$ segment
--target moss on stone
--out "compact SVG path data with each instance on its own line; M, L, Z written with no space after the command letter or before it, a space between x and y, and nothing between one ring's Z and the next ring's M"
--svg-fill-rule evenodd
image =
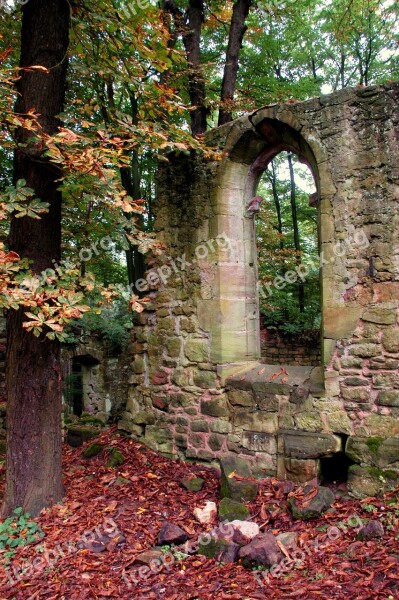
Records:
M219 520L221 521L246 520L249 516L249 510L245 505L230 498L224 497L220 502L218 510L219 514Z
M104 445L98 442L94 442L87 446L83 452L83 457L86 458L91 458L97 455L103 450L104 446Z
M384 440L383 438L379 437L368 437L366 441L367 446L370 452L377 453L380 447Z
M106 464L106 467L113 468L121 465L125 462L125 458L123 454L118 450L114 448L108 448L108 451L109 449L111 454Z

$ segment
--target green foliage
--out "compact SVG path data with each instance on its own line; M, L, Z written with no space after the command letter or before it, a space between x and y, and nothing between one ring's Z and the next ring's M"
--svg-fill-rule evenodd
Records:
M313 190L313 180L309 173L298 166L298 161L294 159L296 175L296 208L301 250L299 254L295 248L293 230L293 219L290 198L290 183L286 163L285 153L281 153L269 166L262 179L257 191L264 199L256 223L258 254L258 273L260 288L260 304L262 325L266 328L275 328L287 336L307 334L306 339L316 341L321 320L317 220L317 210L309 204L309 195ZM307 273L302 286L304 301L304 307L300 306L299 295L300 278L294 283L283 281L288 272L295 271L299 266L304 267ZM284 285L278 284L281 277Z
M101 311L93 311L85 314L79 322L79 327L69 327L68 330L67 344L76 344L83 338L88 335L93 335L97 336L107 344L110 352L115 353L121 351L129 339L129 331L133 327L132 314L128 309L122 298L107 306L103 307Z
M13 511L13 515L0 523L0 551L7 560L15 554L15 549L22 546L35 542L45 535L39 525L34 521L30 520L30 513L23 514L23 510L20 506Z

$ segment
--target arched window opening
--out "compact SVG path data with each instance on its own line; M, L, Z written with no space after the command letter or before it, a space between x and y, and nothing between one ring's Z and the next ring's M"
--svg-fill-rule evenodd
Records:
M320 351L321 303L318 230L317 197L314 179L309 167L299 161L298 155L283 150L269 162L258 183L259 211L256 215L256 239L258 258L258 276L261 353L262 361L269 364L306 365L320 365Z

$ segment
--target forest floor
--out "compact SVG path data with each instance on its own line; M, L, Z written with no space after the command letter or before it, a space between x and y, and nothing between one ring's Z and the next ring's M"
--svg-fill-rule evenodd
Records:
M213 527L199 524L193 516L193 508L219 499L219 481L217 472L210 468L163 458L140 444L118 434L114 427L103 432L97 440L121 451L126 459L122 466L106 468L106 450L91 459L82 458L82 448L64 447L64 467L66 494L63 503L44 511L35 521L45 534L39 541L17 548L12 558L6 558L4 550L0 552L0 599L92 600L97 599L180 600L310 599L321 598L328 600L333 598L387 600L399 598L399 499L394 492L380 499L368 498L362 501L340 497L323 517L309 521L295 521L287 507L287 494L279 481L268 478L260 482L257 500L248 504L252 520L260 525L261 531L296 532L301 550L283 572L270 576L267 571L247 570L240 563L222 564L199 555L188 556L172 550L159 571L141 570L136 557L154 547L163 522L167 520L183 528L192 540ZM379 520L386 530L382 537L365 541L356 541L359 519L364 523L370 518ZM190 492L182 487L180 479L194 475L203 478L206 483L200 492ZM100 540L108 539L106 549ZM103 536L111 531L112 540Z

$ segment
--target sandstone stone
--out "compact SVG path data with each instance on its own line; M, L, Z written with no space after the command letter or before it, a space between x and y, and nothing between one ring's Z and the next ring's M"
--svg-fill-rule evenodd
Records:
M229 416L229 411L227 405L226 397L223 395L207 400L201 400L201 414L214 417L222 417Z
M324 431L325 427L320 415L315 412L302 412L296 414L294 418L295 423L298 429L299 429L311 432L319 432Z
M237 520L237 519L230 522L224 524L224 527L229 528L230 526L233 531L233 535L232 539L241 546L247 544L255 537L260 533L259 525L253 522L244 520ZM236 536L238 532L240 535Z
M146 427L144 440L146 445L152 449L160 452L169 454L173 452L173 443L171 438L172 434L170 429L161 428L157 425L150 425Z
M266 452L270 454L276 454L277 450L276 441L276 437L272 434L253 432L244 431L242 436L241 443L242 447L243 447L256 452Z
M238 558L240 546L232 541L228 541L221 539L207 539L205 535L201 535L199 539L198 553L207 557L208 558L212 558L219 562L226 563L234 563ZM205 540L202 543L201 540Z
M383 391L378 394L377 403L380 405L392 407L399 407L399 390L392 390L388 391Z
M343 411L334 411L326 414L326 418L328 426L332 432L336 433L351 434L353 426L351 421L349 418L347 413Z
M368 386L369 384L369 380L363 378L357 377L346 377L343 382L345 386Z
M208 422L202 419L198 419L191 422L191 430L194 432L208 432L209 430L209 426Z
M399 373L393 373L387 372L389 373L380 373L373 376L373 384L376 389L387 389L389 390L395 387L399 387Z
M181 484L184 488L188 490L188 491L195 492L201 491L205 483L203 479L199 477L186 477L181 479Z
M208 441L208 445L211 450L215 452L219 451L222 447L224 442L224 436L222 436L214 433L209 436Z
M380 354L380 346L377 344L359 344L352 347L349 351L351 355L358 356L364 358L368 358L376 356Z
M227 434L231 432L232 430L232 426L230 422L226 421L220 421L211 421L209 424L210 431L221 434Z
M341 438L333 434L321 433L287 432L284 435L284 444L285 454L287 457L304 459L309 458L316 458L326 456L330 456L342 450L342 443Z
M298 533L294 532L284 532L277 535L276 538L277 542L283 545L284 547L290 554L296 550L297 550Z
M104 444L96 442L93 443L88 445L83 452L83 457L86 458L91 458L98 455L103 449L104 448Z
M399 353L399 328L394 328L385 330L382 338L382 343L384 347L387 352L395 353Z
M314 488L308 486L304 488L304 497L305 501L301 501L294 497L290 497L288 500L288 505L295 519L307 520L318 517L331 507L335 499L334 493L328 488L320 486L321 487L316 488L316 494L309 500L306 499L306 494L311 494Z
M347 441L345 452L355 463L363 463L377 467L388 467L394 465L399 465L399 437L390 437L386 438L380 437L368 437L350 436Z
M213 523L216 518L217 512L217 506L215 502L211 501L207 501L203 507L195 507L193 511L194 516L199 523L204 524L208 524Z
M363 313L362 318L365 321L369 321L373 323L388 325L395 324L396 320L395 310L387 308L370 308Z
M358 388L348 388L342 387L341 389L342 397L346 400L350 401L354 401L362 403L366 403L370 401L371 397L370 389Z
M212 371L198 370L194 375L194 384L199 387L203 389L216 388L216 374Z
M149 550L140 554L136 557L135 562L148 565L151 567L153 565L157 569L162 563L162 558L164 557L164 553L160 550Z
M398 483L398 477L395 478L395 474L389 471L383 471L374 467L355 465L351 465L349 468L347 486L348 484L348 489L354 497L361 499L369 497L377 497L390 489L394 489Z
M230 403L234 406L238 405L239 406L250 407L254 407L254 400L252 391L240 390L233 390L228 391L228 399Z
M258 411L254 413L238 412L234 417L234 427L242 427L243 430L264 433L273 433L277 432L278 426L278 418L276 414L263 411Z
M218 508L219 520L222 521L244 520L249 517L249 509L243 503L239 502L225 496L220 502Z
M370 436L374 436L387 437L399 435L399 420L393 416L389 416L374 414L365 417L364 423L369 432Z
M286 475L292 480L296 482L303 483L308 482L318 477L320 469L320 461L310 459L306 459L284 458L284 475Z
M360 529L357 535L357 539L362 540L368 540L381 537L385 534L384 528L381 522L372 518L367 524Z
M221 468L221 489L220 494L222 499L226 497L239 501L251 501L255 499L257 495L258 487L257 481L252 481L252 474L247 462L245 459L233 456L225 456L220 460ZM240 479L235 479L234 474L238 475Z
M183 529L176 525L170 522L165 521L162 526L158 536L158 543L160 546L169 545L177 545L182 544L187 541L188 537L187 533Z
M209 344L208 340L200 339L189 339L185 345L185 355L188 360L192 362L200 363L208 361L209 357Z
M169 338L167 341L167 349L169 354L172 358L176 358L180 356L182 347L182 341L179 337L175 337L173 338Z
M283 559L283 555L272 532L265 532L257 536L246 546L240 549L239 556L245 566L250 567L257 565L271 566L279 563Z

